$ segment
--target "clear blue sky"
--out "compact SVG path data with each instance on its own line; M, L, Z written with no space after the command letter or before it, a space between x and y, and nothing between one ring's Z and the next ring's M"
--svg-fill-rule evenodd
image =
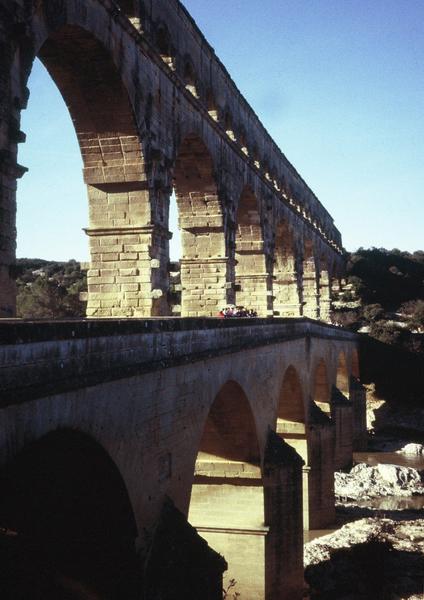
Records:
M360 246L395 247L407 250L423 249L424 209L424 0L230 0L185 0L185 4L239 87L279 146L333 216L347 249L353 250ZM18 255L56 259L87 259L87 243L81 228L88 225L86 194L81 175L81 161L71 121L59 94L41 67L35 65L30 81L31 96L28 110L23 113L22 129L27 133L27 143L21 146L19 160L31 170L18 184Z

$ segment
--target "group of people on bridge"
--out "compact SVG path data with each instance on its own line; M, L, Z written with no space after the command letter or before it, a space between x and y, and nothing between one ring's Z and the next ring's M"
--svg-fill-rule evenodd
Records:
M242 306L229 305L221 309L218 316L221 318L253 318L258 316L256 311L253 309L249 309Z

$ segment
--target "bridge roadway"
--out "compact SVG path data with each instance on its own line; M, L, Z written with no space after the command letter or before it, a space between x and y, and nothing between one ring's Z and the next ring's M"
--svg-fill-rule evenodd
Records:
M111 598L220 598L224 562L211 548L224 556L228 564L225 581L235 580L242 599L301 598L303 577L302 561L303 527L322 528L334 519L333 468L351 462L353 444L360 445L364 430L364 395L358 379L357 335L310 319L199 319L91 320L48 322L0 321L0 448L1 478L0 525L14 530L25 540L38 540L44 554L60 572L96 590L100 599L106 580Z

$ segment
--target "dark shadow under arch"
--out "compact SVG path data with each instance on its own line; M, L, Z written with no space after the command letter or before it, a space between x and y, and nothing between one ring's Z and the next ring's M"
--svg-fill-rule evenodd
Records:
M329 415L331 414L330 395L330 389L327 368L324 360L322 358L317 365L314 375L313 399L323 412Z
M278 419L286 422L297 423L305 423L305 412L303 394L299 376L296 370L293 366L289 366L285 373L280 394L278 410Z
M347 397L349 397L349 373L345 353L341 351L338 358L337 370L336 379L336 387Z
M247 397L239 384L233 381L229 381L220 390L210 410L204 429L199 448L199 459L208 456L216 460L224 460L243 461L256 465L260 465L260 455L254 419Z
M352 351L351 364L351 376L352 376L359 380L360 378L360 367L359 354L357 349L353 349Z
M137 534L136 523L126 488L118 469L103 448L87 435L72 430L58 430L29 445L2 470L0 478L0 526L15 533L12 540L16 545L8 545L5 537L0 535L3 560L10 568L0 583L0 596L6 598L10 588L17 594L12 598L27 597L53 600L91 597L111 600L136 597L139 582L135 542ZM9 565L11 553L16 555L15 564ZM70 589L76 593L70 595Z

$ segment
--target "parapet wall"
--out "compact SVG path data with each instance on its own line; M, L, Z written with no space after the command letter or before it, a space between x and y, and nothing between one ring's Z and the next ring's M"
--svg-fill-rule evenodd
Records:
M171 367L204 360L249 349L301 339L307 340L312 338L345 343L354 347L356 343L356 336L350 332L304 319L291 320L277 319L227 319L169 319L165 320L97 321L25 322L0 321L0 404L4 406L55 393Z

